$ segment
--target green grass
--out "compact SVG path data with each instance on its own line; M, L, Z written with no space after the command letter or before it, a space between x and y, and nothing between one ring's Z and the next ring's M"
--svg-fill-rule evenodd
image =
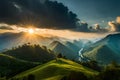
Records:
M18 59L12 56L0 53L0 62L6 61L7 63L7 61L10 62L15 62L13 63L19 62L28 63L32 63L39 64L36 62L31 62L20 59Z
M40 63L35 63L22 60L16 58L11 56L0 53L0 74L4 75L5 76L12 76L22 71L23 70L29 69L39 64Z
M88 77L95 75L96 75L99 73L95 71L81 65L69 60L61 59L56 60L58 61L54 60L49 62L45 64L38 66L27 71L21 73L15 76L14 78L20 78L18 79L22 80L23 77L26 77L31 74L35 76L36 80L60 80L61 78L70 74L70 72L74 71L75 72L85 73L83 74L86 75Z
M94 48L83 53L83 56L87 57L89 59L94 60L102 64L109 64L113 61L116 61L118 64L120 61L120 56L115 52L108 46L104 44L101 44L101 45L94 47Z
M104 45L100 45L96 47L88 51L87 51L83 54L85 57L93 57L93 58L94 61L96 57L94 57L92 56L96 56L98 52L98 50L102 48L103 46Z

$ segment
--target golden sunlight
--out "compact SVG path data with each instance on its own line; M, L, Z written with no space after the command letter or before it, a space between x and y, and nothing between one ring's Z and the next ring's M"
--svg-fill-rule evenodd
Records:
M29 29L28 31L31 35L32 34L35 32L33 29Z

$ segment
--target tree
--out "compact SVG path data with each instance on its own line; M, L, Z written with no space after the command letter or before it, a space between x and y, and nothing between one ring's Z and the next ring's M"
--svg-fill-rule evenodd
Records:
M27 77L23 77L23 80L27 80Z
M120 69L118 68L110 69L108 68L106 69L102 72L100 73L98 77L99 77L100 80L120 80Z
M68 79L66 80L88 80L87 75L86 77L83 73L79 72L76 72L72 71L68 77Z
M63 58L62 54L60 52L57 56L57 58Z
M35 80L35 76L33 74L29 74L31 75L28 75L28 80Z
M113 61L107 66L110 68L116 68L120 66L114 61Z
M91 61L87 62L83 62L79 64L81 64L94 70L101 71L101 68L96 61Z

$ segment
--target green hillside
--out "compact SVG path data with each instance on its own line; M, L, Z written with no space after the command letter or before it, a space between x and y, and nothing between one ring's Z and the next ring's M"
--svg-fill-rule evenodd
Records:
M112 62L113 61L115 61L119 63L120 61L120 56L115 52L108 46L104 44L100 44L102 45L99 45L90 49L83 53L83 56L89 59L94 60L100 63L104 64L108 64Z
M73 73L73 75L79 73L81 75L83 76L81 77L89 78L93 76L94 75L98 74L98 72L92 70L81 65L69 60L61 59L57 59L59 60L53 60L45 64L41 65L29 70L15 76L14 79L17 79L22 80L26 78L28 79L31 75L31 78L33 75L35 79L33 80L62 80L62 78L69 75Z
M29 69L33 67L38 65L38 63L34 63L21 60L14 58L14 57L3 54L0 53L0 75L3 76L8 76L9 77L17 74L27 69Z

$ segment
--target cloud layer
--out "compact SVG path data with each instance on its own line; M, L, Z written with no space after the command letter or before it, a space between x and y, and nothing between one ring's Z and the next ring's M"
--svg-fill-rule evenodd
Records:
M13 29L10 25L4 24L0 24L0 29L3 30L13 30Z
M78 19L76 14L71 11L63 4L56 1L44 0L1 0L0 5L0 23L3 23L11 25L17 25L21 27L35 26L35 27L39 28L43 28L60 29L71 29L76 31L87 32L103 32L116 31L120 31L120 17L117 17L116 21L113 22L113 21L108 22L108 24L110 27L110 29L106 29L105 27L101 27L101 25L97 24L94 25L90 27L87 22L80 22L80 20ZM11 29L8 27L2 26L1 29Z
M3 23L11 24L15 24L19 25L18 24L24 27L26 25L33 25L40 28L48 28L67 29L76 28L77 25L75 24L80 20L77 17L77 15L71 11L65 6L61 3L56 2L58 1L42 0L1 0L0 5L0 22Z

